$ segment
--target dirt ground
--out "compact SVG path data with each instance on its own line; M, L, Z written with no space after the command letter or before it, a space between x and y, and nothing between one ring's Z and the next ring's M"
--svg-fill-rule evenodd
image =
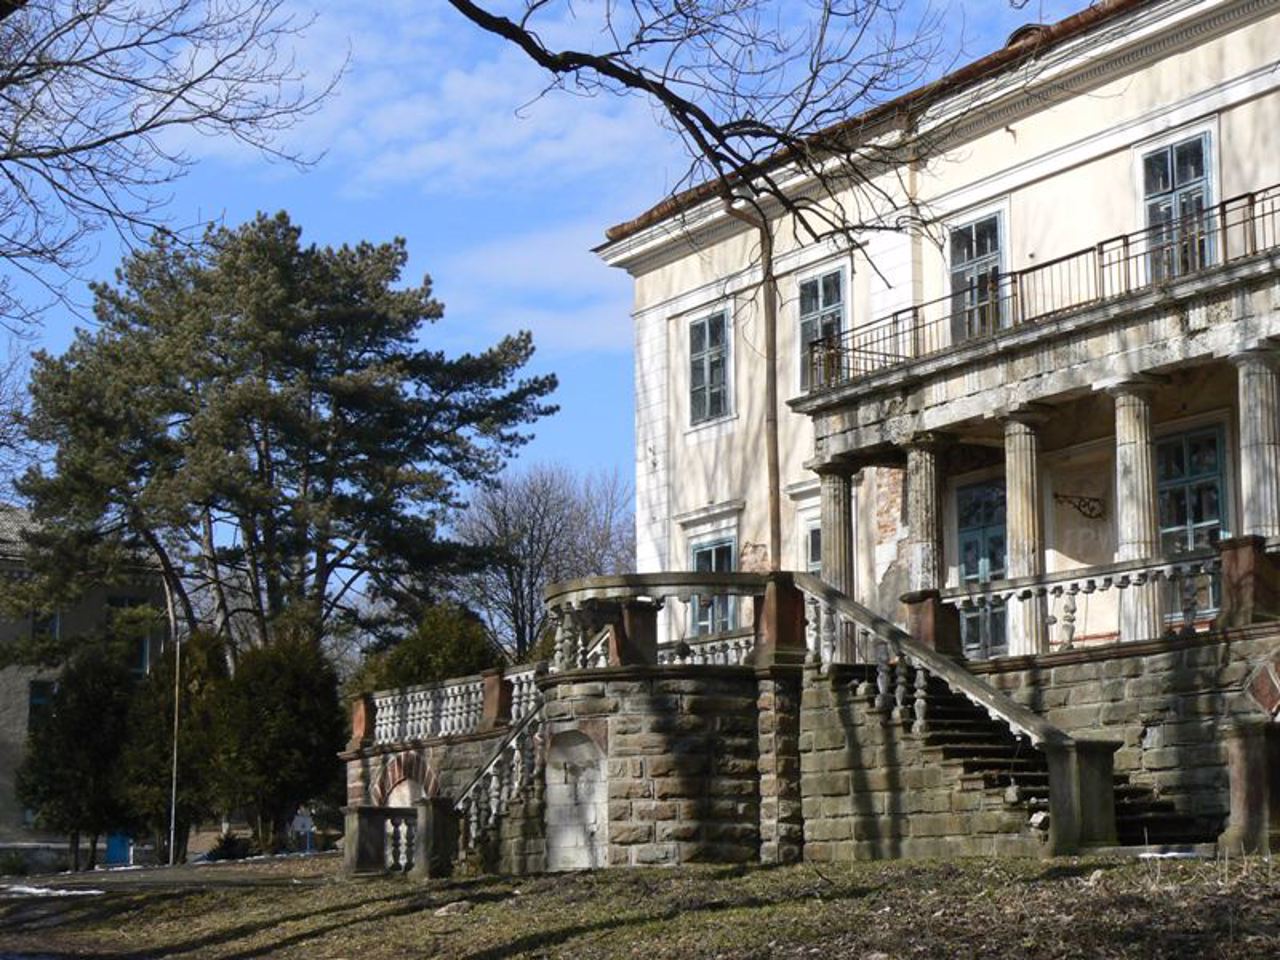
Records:
M0 957L75 957L360 958L438 957L459 960L514 958L681 958L858 958L862 960L907 960L911 958L1220 958L1258 960L1280 957L1280 877L1273 877L1270 861L1110 861L895 863L818 867L645 869L524 878L413 882L401 877L344 880L330 856L32 879L0 877Z

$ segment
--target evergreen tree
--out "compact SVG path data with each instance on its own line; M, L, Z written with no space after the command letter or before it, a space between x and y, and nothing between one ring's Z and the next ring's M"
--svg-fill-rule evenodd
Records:
M121 797L120 756L126 733L129 704L136 682L117 645L99 641L83 643L61 673L49 713L29 733L26 752L17 774L16 793L21 804L35 812L37 826L69 835L73 866L79 868L79 839L82 834L90 836L89 869L95 865L98 838L108 832L130 826L129 812Z
M197 633L184 641L180 662L177 785L175 829L176 862L185 859L189 827L215 814L215 776L218 748L215 726L218 702L229 681L220 641L206 633ZM128 710L127 736L121 756L122 785L121 798L138 824L152 835L159 862L167 862L173 766L175 644L170 644L139 686Z
M472 612L456 604L440 603L426 608L416 628L389 649L372 653L349 683L351 692L364 692L423 684L474 674L501 664L506 658L490 637L482 620Z
M339 702L336 675L314 643L297 633L284 632L272 646L248 650L240 659L235 673L218 698L215 723L218 794L224 809L242 810L249 818L261 850L279 849L288 823L300 805L323 794L341 789L341 766L335 757L342 747L347 723Z
M299 228L283 214L211 232L195 251L161 237L123 263L114 285L95 285L97 329L80 332L64 356L36 355L28 433L52 452L46 466L33 468L20 483L38 526L28 539L35 578L23 589L9 588L11 604L36 607L68 602L89 583L116 580L143 560L158 570L172 599L174 627L208 630L236 649L271 643L286 628L318 639L336 618L358 615L362 595L454 568L468 556L466 549L443 540L439 529L461 486L489 479L527 437L523 428L554 409L544 401L556 384L553 376L518 378L533 349L527 332L509 336L484 352L451 358L419 343L444 313L429 284L398 286L408 256L403 242L323 248L302 245Z

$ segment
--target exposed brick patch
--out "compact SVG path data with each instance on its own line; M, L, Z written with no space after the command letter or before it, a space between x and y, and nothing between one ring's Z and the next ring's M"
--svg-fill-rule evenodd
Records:
M1248 685L1248 691L1250 695L1270 716L1275 717L1280 710L1280 680L1277 679L1280 674L1280 656L1273 661L1262 665L1258 670Z

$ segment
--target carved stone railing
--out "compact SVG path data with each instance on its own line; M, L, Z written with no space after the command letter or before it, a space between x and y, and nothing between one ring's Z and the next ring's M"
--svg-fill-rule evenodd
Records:
M358 806L346 809L347 823L346 827L345 868L348 873L408 872L414 867L415 847L419 812L413 807Z
M740 607L745 597L752 604L766 593L767 576L760 574L669 571L655 574L635 574L585 579L552 585L547 592L547 604L559 628L556 669L580 669L605 663L586 663L581 654L582 639L605 625L625 630L625 623L637 624L646 619L651 629L657 612L671 600L688 604L695 599L736 598ZM688 636L663 646L655 655L660 663L742 663L754 646L754 637L745 637L746 630L733 630L725 634ZM745 619L743 609L734 611L737 621Z
M754 630L715 635L701 636L662 645L657 652L658 665L686 664L699 665L728 665L737 666L748 664L756 646L756 636Z
M504 678L511 688L511 721L518 721L540 705L540 695L535 684L539 665L528 665L515 668L506 672Z
M1222 567L1221 558L1217 550L1204 550L1168 558L1132 561L1028 577L969 584L941 591L941 599L945 603L967 611L1044 597L1043 614L1050 629L1057 628L1057 647L1069 650L1079 632L1079 598L1114 589L1119 591L1156 582L1170 584L1170 628L1184 634L1195 632L1197 621L1214 609L1211 596L1204 596ZM1108 632L1119 630L1117 624Z
M479 730L484 710L484 683L480 676L472 676L433 684L376 692L372 697L374 715L373 741L376 745L467 734Z

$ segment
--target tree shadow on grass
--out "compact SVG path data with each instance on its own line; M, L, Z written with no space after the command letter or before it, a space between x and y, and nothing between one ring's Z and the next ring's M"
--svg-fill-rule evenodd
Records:
M463 955L459 960L501 960L527 951L542 950L561 945L579 936L621 931L628 928L672 921L686 915L747 909L754 910L777 906L785 900L756 897L717 897L695 905L688 902L628 918L615 917L591 923L570 925L554 929L533 932L501 944ZM875 888L859 888L824 898L829 902L859 899L875 892Z

